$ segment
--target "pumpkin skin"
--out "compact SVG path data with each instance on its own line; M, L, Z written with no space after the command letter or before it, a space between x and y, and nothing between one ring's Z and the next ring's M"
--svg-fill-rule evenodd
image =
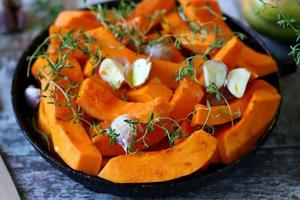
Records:
M115 183L140 183L161 182L170 180L188 175L208 165L217 148L217 143L215 138L203 131L196 131L191 136L181 143L171 149L163 150L156 152L138 153L138 154L118 156L110 160L102 170L98 176Z
M218 141L218 150L220 157L222 163L229 164L236 160L249 151L254 145L258 139L268 126L271 121L274 117L277 111L281 98L276 89L266 82L261 80L256 80L254 84L255 89L253 94L247 107L240 121L236 122L233 127L229 126L223 128L218 131L221 131L215 135Z

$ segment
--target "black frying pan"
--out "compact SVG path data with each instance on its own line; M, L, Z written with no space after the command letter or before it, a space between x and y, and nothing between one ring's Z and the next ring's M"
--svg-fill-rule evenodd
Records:
M35 111L30 108L25 102L24 91L31 84L36 85L38 84L32 76L27 78L26 73L28 62L27 57L32 55L35 50L44 40L48 35L48 30L43 30L32 42L24 52L19 61L15 71L12 84L11 97L14 111L17 122L25 136L46 161L59 170L77 182L94 191L103 193L107 193L121 196L142 197L146 197L155 196L160 197L171 196L179 194L183 194L188 191L194 191L203 184L208 184L219 178L232 168L236 167L251 154L261 146L265 142L275 125L279 115L279 108L276 115L265 132L253 148L249 153L233 163L229 165L211 165L204 174L198 172L182 178L161 183L137 184L116 184L105 180L95 176L90 176L74 170L69 167L59 158L48 150L48 147L44 143L39 133L36 132L32 122L35 116ZM227 16L227 24L235 31L241 32L247 36L244 42L256 50L271 55L269 51L259 38L257 34L247 29L241 24ZM280 91L279 82L279 78L277 73L274 73L262 78L262 79L266 80L274 86ZM118 1L105 3L109 8L117 5Z

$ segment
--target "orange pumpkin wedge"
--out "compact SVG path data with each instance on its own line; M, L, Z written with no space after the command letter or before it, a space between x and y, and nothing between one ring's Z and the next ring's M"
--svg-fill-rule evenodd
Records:
M142 0L141 2L137 4L133 11L134 16L152 16L158 11L163 11L168 12L175 8L176 7L175 0L172 0L164 1L162 4L161 0Z
M105 156L115 156L125 154L125 152L123 148L118 144L112 144L109 138L106 133L104 135L100 135L95 137L92 139L94 144L104 157ZM155 145L165 138L165 130L159 127L154 127L154 130L148 133L145 140L147 147L150 148L154 145ZM143 141L141 139L140 141L135 143L132 150L134 151L136 150L141 151L147 149ZM144 132L146 129L145 124L141 124L141 129L144 131L138 131L137 135L135 139L138 140L146 133ZM90 135L93 135L93 131L90 131Z
M164 150L157 152L140 153L131 155L125 155L112 158L102 170L98 176L115 183L141 183L162 182L189 175L207 165L216 151L217 145L216 139L203 131L196 131L188 138L185 141L171 149Z
M160 116L164 116L168 115L171 110L171 105L159 97L151 101L143 103L126 102L119 99L110 92L104 87L91 79L87 78L81 84L78 97L76 101L81 108L91 116L99 120L103 120L112 121L117 117L121 115L126 114L130 115L138 120L148 120L152 113L153 113L155 117Z
M204 95L204 93L202 90L201 86L197 82L185 80L181 80L180 83L179 87L176 89L174 94L170 102L170 103L173 107L173 109L169 116L173 117L176 120L181 120L186 118L191 114L193 110L195 105L200 102Z
M97 20L96 16L91 11L81 10L68 10L66 11L62 11L57 17L54 23L54 26L58 27L62 27L66 28L73 29L87 30L96 28L102 25L99 20Z
M259 88L260 84L255 81L251 82L250 82L243 97L239 99L236 99L228 105L208 106L201 104L197 104L195 107L193 116L192 121L193 126L198 125L206 125L204 124L213 125L221 125L229 122L232 120L238 119L238 118L242 117L246 109L253 94L257 88ZM260 86L264 88L264 83Z
M160 97L167 102L170 100L174 92L163 84L159 82L154 81L150 81L150 82L141 87L136 89L132 89L127 92L126 95L130 101L139 102L145 102L150 101L158 97Z
M233 69L233 68L237 67L237 61L242 52L243 47L243 43L235 36L225 43L225 44L217 53L214 57L213 59L216 60L222 61L229 69Z
M53 141L54 149L67 164L72 168L90 175L94 175L98 174L101 166L101 162L102 156L101 154L93 144L81 124L68 121L64 121L58 120L54 126L52 127L52 131L51 135Z
M215 135L218 141L218 149L221 160L224 164L229 164L236 160L249 151L254 145L258 139L263 133L275 115L279 106L281 97L277 92L275 88L270 85L266 82L261 80L257 80L254 84L255 89L252 97L247 107L241 120L236 123L233 127L229 126L220 130L221 131Z
M243 47L241 53L238 60L237 59L237 64L239 67L243 67L247 69L252 74L253 78L256 78L264 76L273 73L277 72L278 70L277 64L273 58L265 54L260 53L252 49L246 45L243 45Z

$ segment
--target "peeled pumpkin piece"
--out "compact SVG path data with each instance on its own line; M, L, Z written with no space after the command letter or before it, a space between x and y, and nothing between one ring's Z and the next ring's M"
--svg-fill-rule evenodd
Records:
M62 68L59 72L70 79L70 80L79 82L83 80L83 75L82 73L80 64L78 62L73 56L69 55L68 59L67 60L69 65L73 67L66 67ZM40 57L38 57L33 64L32 69L31 67L31 72L36 79L39 79L41 74L42 78L43 76L44 75L39 72L41 71L47 75L51 72L51 67L50 67L48 62L47 59ZM53 54L48 54L50 61L55 62L58 58L57 54L55 53ZM50 78L53 76L49 75Z
M233 127L229 126L222 129L216 135L218 142L218 149L220 157L222 163L229 164L238 159L247 152L251 150L257 141L261 136L267 128L274 117L278 109L280 103L281 97L277 92L275 88L270 85L266 82L258 80L256 84L261 86L255 90L251 99L247 107L241 120L236 123ZM260 85L264 85L263 87Z
M176 89L174 94L170 102L173 108L172 113L171 111L170 116L174 118L175 120L179 120L187 118L193 111L194 110L194 106L200 102L204 95L204 93L201 87L197 82L193 81L185 80L181 80L180 83L179 87Z
M92 139L94 144L104 157L105 156L114 156L121 155L125 154L125 152L121 145L117 144L113 144L111 143L109 138L106 133L104 135L100 135ZM150 147L158 143L166 137L165 132L162 128L158 127L154 127L154 130L147 134L147 137L146 142L148 146L149 147ZM139 141L134 145L133 150L143 151L145 148L143 141ZM137 140L142 136L144 135L144 131L146 130L145 124L141 124L141 129L143 130L142 132L138 132L137 135L136 140ZM109 124L107 127L103 126L103 128L109 128ZM94 133L91 131L90 136Z
M72 38L75 40L82 40L81 34L82 30L77 29L75 30L70 28L64 27L58 27L54 25L51 25L49 28L49 36L51 36L50 43L47 52L51 53L53 54L58 52L59 45L60 45L62 41L58 36L63 36L71 32L72 30ZM88 59L88 58L83 52L78 49L75 49L74 52L70 52L69 54L78 60L78 62L82 65L84 65ZM79 46L82 46L82 44L79 44Z
M224 46L220 49L214 57L214 58L212 59L221 61L229 68L227 69L232 69L235 67L237 67L237 61L243 50L243 43L235 36L233 36L230 40L226 42Z
M221 125L230 122L243 116L244 113L255 90L260 89L268 88L268 87L264 82L258 81L252 81L254 82L250 82L243 97L239 99L235 99L234 101L229 103L229 106L227 105L210 106L209 108L208 106L201 104L197 104L195 107L193 116L192 121L193 126L198 125L202 125L206 124L213 125ZM231 110L232 115L230 115L230 110Z
M169 102L169 101L173 94L173 91L160 82L150 81L150 82L141 87L136 89L132 89L127 92L126 95L130 101L141 102L145 102L153 100L158 97L161 97L164 101Z
M166 102L160 97L156 98L152 101L142 103L126 102L119 99L104 87L91 79L87 78L82 83L80 88L78 97L76 101L81 107L86 112L91 116L99 120L103 120L112 121L117 117L124 114L127 114L139 120L148 120L152 113L153 113L155 117L160 116L164 116L168 115L172 108L170 104Z
M62 11L57 17L54 23L55 26L60 27L68 28L72 29L76 29L87 30L96 28L102 25L99 20L97 20L96 16L91 11L83 10L65 10L67 11Z
M163 4L161 0L142 0L141 2L137 4L133 11L133 15L136 16L152 16L158 11L163 11L168 12L172 10L176 7L175 0L168 0L163 2Z
M109 58L125 58L131 63L140 58L148 58L144 55L138 54L129 49L118 41L114 36L111 31L104 27L102 27L86 32L86 33L92 36L96 39L96 47L94 44L94 48L101 48L102 54ZM161 82L171 89L175 89L178 85L176 81L176 77L178 72L180 68L180 64L175 63L167 61L159 60L155 59L151 59L152 64L152 68L149 76L149 80L156 77L163 81Z
M178 0L181 5L185 14L189 20L198 24L203 28L208 30L212 32L215 32L214 28L218 28L221 35L223 37L226 39L231 37L233 35L231 30L227 24L225 23L223 19L221 10L217 0Z
M38 110L37 123L37 128L41 131L46 134L51 134L51 124L47 118L44 104L45 103L43 99L40 102Z
M99 173L101 165L102 155L93 144L81 124L77 123L74 123L70 121L65 121L57 120L55 126L54 124L53 130L51 135L53 141L54 149L59 155L70 167L74 169L82 172L89 175L96 175Z
M179 12L172 12L165 17L162 23L162 26L164 30L178 36L179 37L180 45L186 49L187 49L197 54L201 54L205 53L205 52L211 43L216 40L216 36L214 33L210 32L205 35L199 32L195 32L191 30L188 24L182 20L178 13Z
M163 150L156 152L139 153L120 156L111 159L101 171L98 177L100 177L115 183L143 183L162 182L170 180L189 175L207 165L208 165L217 148L217 143L215 138L203 131L196 131L188 138L180 144L171 149Z
M278 67L274 59L266 54L260 53L256 51L244 44L241 53L238 60L237 61L237 65L240 67L246 68L252 75L255 78L261 77L278 71Z
M86 63L83 69L83 72L85 76L92 79L103 86L104 87L118 97L121 97L121 93L120 90L115 90L106 82L100 77L99 72L99 65L95 66L94 61L94 59L90 58Z

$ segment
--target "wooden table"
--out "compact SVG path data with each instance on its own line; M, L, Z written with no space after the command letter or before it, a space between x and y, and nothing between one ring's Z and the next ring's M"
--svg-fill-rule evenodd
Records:
M182 194L182 197L175 197L174 199L192 198L199 199L300 199L300 128L297 126L300 125L300 72L298 72L282 79L283 101L281 114L278 125L265 145L253 156L245 162L237 169L222 177L217 181L211 184L204 186L199 191L192 193ZM23 50L35 34L29 31L28 32L11 35L0 36L0 152L4 159L10 171L22 198L29 199L120 199L112 195L98 194L90 191L86 189L47 164L37 153L32 147L22 133L16 123L12 110L10 99L10 91L11 79L18 59Z

